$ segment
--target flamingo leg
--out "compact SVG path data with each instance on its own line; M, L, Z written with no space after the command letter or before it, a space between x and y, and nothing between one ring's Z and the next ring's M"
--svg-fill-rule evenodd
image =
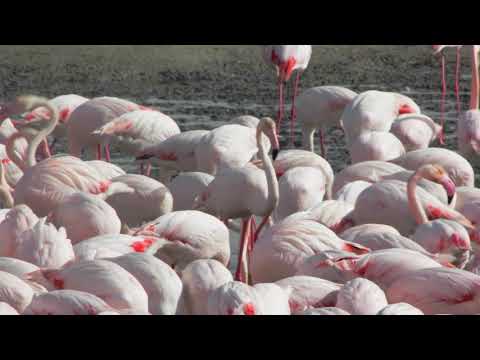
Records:
M320 128L319 131L319 136L321 152L321 155L324 159L326 155L325 143L324 132L322 128Z
M236 281L245 282L245 280L243 276L243 255L245 248L246 242L248 235L249 231L248 228L249 220L244 220L242 222L242 228L240 240L240 244L239 251L237 267L235 274L235 279Z
M102 158L102 151L101 144L97 144L97 160L101 160Z
M47 158L51 158L51 152L48 143L47 139L44 139L42 142L43 150L46 157Z
M297 117L296 110L296 106L295 102L298 95L298 91L300 82L300 80L302 73L303 72L299 71L298 70L294 86L293 99L292 99L291 120L291 143L294 147L295 143L295 135L296 115Z
M140 171L141 175L144 175L145 173L145 167L143 163L141 163L140 166Z
M54 138L51 144L50 143L50 147L52 154L54 153L53 150L58 140L56 139L58 138Z
M457 102L457 110L459 116L461 112L460 86L460 78L461 58L461 49L457 48L456 69L455 87L455 91Z
M248 245L248 252L250 255L253 250L253 248L255 241L256 229L257 227L256 222L254 217L252 217L250 230L250 241Z
M442 54L441 61L441 69L442 87L441 106L440 104L441 110L441 123L442 129L440 135L440 143L441 145L445 145L445 106L447 89L446 82L446 72L445 55Z
M105 146L105 154L106 160L107 162L111 162L110 149L108 144L106 145Z
M267 223L270 224L271 224L271 217L269 216L265 217L264 217L262 221L256 230L254 236L253 242L254 242L255 244L258 239L258 237L264 227Z
M146 176L149 177L151 176L152 166L149 162L146 167Z
M277 120L277 135L279 135L281 130L281 125L284 112L284 83L282 79L280 77L279 82L279 106Z

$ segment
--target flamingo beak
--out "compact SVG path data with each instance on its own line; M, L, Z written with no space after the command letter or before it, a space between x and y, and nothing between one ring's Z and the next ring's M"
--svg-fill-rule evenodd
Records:
M447 195L449 203L452 201L455 196L456 192L456 186L454 182L447 176L445 176L440 182L441 184L444 188L447 193Z

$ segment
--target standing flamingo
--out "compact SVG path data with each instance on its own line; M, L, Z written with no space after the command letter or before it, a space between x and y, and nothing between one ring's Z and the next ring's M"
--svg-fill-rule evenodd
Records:
M297 71L297 74L294 86L291 115L291 141L293 142L294 138L294 134L296 114L296 107L295 102L299 86L301 76L308 66L312 55L312 45L266 45L262 47L264 61L268 64L274 66L276 69L278 78L279 96L279 106L277 122L277 131L280 132L281 128L281 124L284 112L284 86L290 79L294 71Z
M458 136L458 147L461 154L468 158L473 162L478 164L479 162L478 158L480 153L480 122L479 99L480 86L479 61L479 57L480 45L472 45L472 77L471 94L470 107L469 111L461 114L458 121L457 138Z
M460 115L461 109L461 103L459 91L460 70L461 62L461 49L464 45L433 45L434 55L440 55L441 61L441 82L442 86L441 107L441 124L442 130L440 134L440 142L443 146L445 143L445 104L447 92L446 75L446 63L445 56L444 52L446 48L451 47L456 48L457 57L456 62L455 90L455 92L457 103L457 110Z
M274 139L273 148L274 159L278 153L279 144L276 134L276 126L274 121L268 118L263 118L258 125L256 132L256 139L260 159L263 163L264 170L261 170L251 163L243 167L227 169L219 173L209 185L207 189L199 198L197 208L202 208L225 221L239 218L243 219L240 256L236 274L236 278L248 282L248 260L247 249L251 249L257 235L270 219L271 215L279 203L279 187L274 168L266 149L263 139L264 134L272 134ZM263 221L256 231L252 228L254 215L263 216Z
M341 117L346 106L349 105L358 94L346 88L334 86L323 86L307 90L300 95L297 100L297 114L299 123L302 125L303 133L303 149L314 152L314 135L316 130L319 130L321 155L326 158L325 141L325 132L328 128L336 126L341 126Z

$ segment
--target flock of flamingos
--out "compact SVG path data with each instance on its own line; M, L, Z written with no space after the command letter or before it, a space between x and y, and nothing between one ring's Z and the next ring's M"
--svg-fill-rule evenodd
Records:
M438 123L422 113L421 108L409 97L393 92L369 91L359 94L338 86L322 86L298 92L301 75L307 69L312 53L311 45L270 45L260 47L264 60L278 72L279 110L275 119L241 116L211 131L198 130L182 132L170 116L123 99L108 97L89 99L74 94L48 100L37 96L21 96L0 107L0 196L3 206L0 212L0 314L55 315L415 315L480 314L480 194L471 163L480 158L479 66L477 45L435 45L433 54L442 60L442 105L446 99L445 52L452 47L457 50L457 74L459 78L461 53L466 49L473 59L470 109L464 112L458 100L458 152L443 148L443 118ZM325 157L324 131L334 126L343 128L352 163L336 175ZM292 141L296 120L302 126L304 149L280 149L279 132L285 111L285 86L291 81L294 86L291 115ZM140 174L128 174L110 162L110 145L136 160ZM232 231L241 233L236 271L230 272ZM69 155L52 155L52 142L67 137ZM321 156L315 153L314 133L319 131ZM152 164L159 169L158 180L151 176Z

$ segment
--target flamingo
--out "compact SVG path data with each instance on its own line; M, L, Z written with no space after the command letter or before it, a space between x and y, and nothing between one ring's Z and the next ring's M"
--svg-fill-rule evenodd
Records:
M341 288L341 285L325 280L308 276L292 276L280 280L275 283L289 293L289 303L292 315L299 314L309 309L336 306L338 292Z
M345 202L355 206L356 202L358 198L361 193L372 185L371 183L364 181L358 180L360 181L354 181L345 185L339 190L335 193L334 198L336 200Z
M110 155L109 146L106 142L105 136L101 136L96 134L91 134L97 129L123 114L141 109L140 106L129 101L121 99L109 97L103 97L90 100L77 107L72 113L66 127L70 155L80 158L83 150L88 148L91 149L96 148L97 152L97 160L102 160L102 145L105 149L105 160L110 163Z
M409 273L395 281L389 288L386 293L390 303L407 303L419 309L427 315L444 314L460 315L477 314L480 312L479 296L480 282L480 276L462 270L449 268L439 267L441 268L425 269Z
M390 316L397 316L401 315L406 316L420 316L425 314L420 310L409 304L405 303L396 303L398 304L393 304L389 305L380 311L377 315Z
M175 315L180 297L182 292L182 283L178 275L167 264L150 254L140 253L132 253L107 260L120 266L131 274L138 280L145 290L148 296L148 312L154 315Z
M304 149L314 152L314 134L317 129L320 137L320 142L321 156L325 158L326 156L324 133L328 127L341 126L341 117L346 106L349 105L358 94L346 88L335 86L322 86L309 89L298 96L297 103L297 112L298 122L302 124L303 138L303 145Z
M26 315L96 315L103 312L112 310L112 307L99 297L86 292L74 290L55 290L34 297L31 302L25 310L23 314Z
M428 116L421 114L405 114L397 118L392 125L391 131L401 142L407 152L424 149L428 148L432 142L438 138L442 131L441 126L437 124Z
M396 136L391 133L385 132L373 131L371 132L366 132L358 136L350 145L349 150L353 164L369 161L388 161L396 159L406 154L404 146Z
M102 235L110 235L120 234L121 228L121 221L114 208L109 205L109 204L99 197L90 194L79 192L75 192L64 199L49 215L48 220L58 227L63 227L66 231L67 236L74 245L83 240Z
M212 291L208 296L207 315L243 315L248 316L265 315L266 310L260 295L254 288L241 282L234 281L225 284Z
M459 116L457 134L459 152L474 163L478 163L478 156L480 152L480 122L479 99L480 82L478 53L480 50L480 45L472 45L472 75L471 98L469 111L463 113Z
M367 91L359 95L346 107L341 120L346 134L347 145L351 146L358 136L371 131L389 132L393 123L398 116L405 114L420 114L421 110L413 100L403 95L395 93L376 91Z
M313 309L309 309L298 315L311 316L346 316L350 315L349 313L344 310L334 307L324 307L326 308Z
M19 243L19 239L22 233L30 229L32 229L39 219L27 205L19 205L9 210L4 219L0 224L0 235L2 240L0 242L0 256L13 257L15 250Z
M31 287L23 280L16 276L6 272L0 271L0 302L6 303L15 309L19 313L23 313L25 309L31 302L33 298L34 293Z
M293 215L265 230L259 237L253 249L250 266L253 283L264 283L277 281L295 275L299 266L305 259L322 251L331 250L339 250L359 254L369 253L369 249L357 244L346 242L342 240L332 231L325 226L312 220L297 218Z
M11 257L0 257L0 271L6 272L21 278L27 274L39 270L38 266L35 265L22 260Z
M307 210L322 202L326 191L326 187L325 180L321 171L316 168L310 167L297 167L289 170L282 176L279 182L279 191L280 199L278 205L273 214L274 221L279 221L292 214Z
M29 279L45 284L50 291L62 289L83 291L97 296L115 309L121 310L126 309L135 309L148 312L148 295L138 280L131 274L120 266L112 262L104 260L86 261L77 261L69 264L59 269L42 269L37 272L28 275Z
M19 244L16 248L13 257L29 262L42 268L59 268L74 259L74 252L71 241L67 237L65 229L61 228L57 229L53 224L46 224L46 218L41 218L33 228L22 233L19 239Z
M457 103L457 110L460 115L461 109L461 103L459 90L460 90L459 82L460 78L461 54L461 49L464 45L433 45L434 55L440 55L441 61L441 81L442 85L441 110L441 124L442 130L440 136L440 142L443 146L445 143L445 102L447 93L446 74L445 54L444 53L445 49L451 47L456 48L456 55L457 53L456 62L455 91Z
M475 175L474 170L469 162L463 157L455 152L446 149L438 148L430 148L426 149L420 150L410 152L403 156L393 160L391 162L404 168L409 170L416 171L424 165L433 164L438 164L444 168L457 187L462 187L460 186L474 187L475 179Z
M263 140L263 134L273 134L274 141L273 146L273 157L275 158L278 153L279 144L276 135L276 126L274 121L268 118L263 118L258 125L256 132L256 140L259 153L259 157L263 164L265 170L261 170L251 163L243 167L227 169L219 173L209 185L207 189L199 198L196 207L214 215L225 221L239 218L243 218L240 256L236 276L238 280L248 281L248 260L247 249L251 249L252 244L263 227L269 220L279 201L279 188L274 169ZM253 220L253 215L264 217L257 231L252 230Z
M337 302L335 306L348 312L353 315L375 315L388 305L387 299L385 294L380 287L373 282L362 278L357 278L347 283L338 291Z
M276 68L278 78L279 98L279 106L277 122L277 131L280 132L281 128L281 124L284 112L284 86L290 79L294 71L298 72L295 80L292 104L291 119L291 140L293 143L296 114L296 107L295 102L297 95L301 76L308 66L312 55L312 45L263 45L262 50L263 58L267 65L271 65Z
M182 271L181 278L183 286L181 298L179 306L181 310L180 314L191 315L205 315L208 311L208 298L210 293L222 286L233 281L232 275L226 267L216 260L210 259L201 259L192 262Z
M0 315L10 316L15 315L19 315L19 314L13 307L8 304L4 302L0 302Z
M353 215L356 224L360 225L375 223L389 225L395 227L403 236L408 236L414 232L418 224L419 219L412 204L418 204L422 209L426 209L426 216L431 219L446 219L455 220L467 226L471 226L470 222L462 215L449 207L421 188L417 188L416 184L421 177L441 184L450 198L455 194L455 185L448 175L445 170L438 166L431 165L427 165L420 168L410 180L408 184L397 180L388 180L382 181L373 185L361 193L357 201Z
M180 134L180 129L174 120L161 112L148 110L139 110L124 114L117 118L112 120L91 133L106 138L107 144L113 142L119 146L121 151L134 157L138 157L143 150L163 141L172 136ZM141 168L142 174L150 175L151 166L149 165L147 170Z
M176 177L167 185L173 198L173 211L192 210L195 204L195 199L203 192L207 189L209 185L214 179L212 175L199 172L186 172L188 173L183 173Z

